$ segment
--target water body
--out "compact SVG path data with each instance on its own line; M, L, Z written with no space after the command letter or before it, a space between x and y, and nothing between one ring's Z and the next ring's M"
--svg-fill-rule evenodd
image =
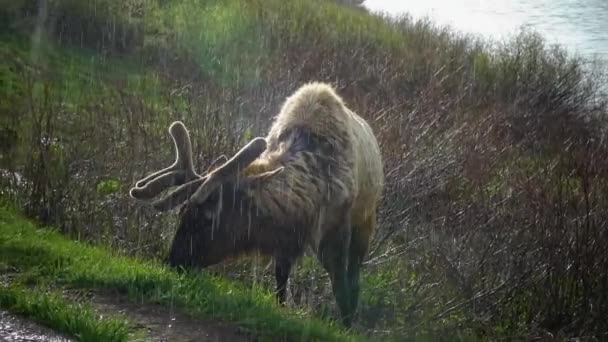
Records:
M608 61L608 0L421 0L366 0L364 6L372 11L398 15L408 13L415 19L426 17L441 25L449 25L462 32L472 33L499 40L509 37L523 27L530 28L540 33L551 43L558 43L574 53L588 58Z

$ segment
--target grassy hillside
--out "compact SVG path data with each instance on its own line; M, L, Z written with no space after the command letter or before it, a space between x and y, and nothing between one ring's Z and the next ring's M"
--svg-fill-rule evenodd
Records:
M558 47L548 46L536 33L524 32L505 42L481 41L425 21L390 20L328 0L263 1L142 0L50 1L43 9L34 0L0 1L0 100L2 192L31 216L55 226L70 237L90 241L143 258L162 256L173 234L175 213L159 215L129 199L127 191L136 179L172 160L166 126L180 118L191 128L197 165L201 168L220 153L232 153L253 135L263 135L284 98L307 80L332 81L349 106L369 121L379 139L383 154L387 183L379 226L364 275L360 314L355 329L373 337L470 334L485 337L600 336L606 329L608 309L608 252L601 248L608 240L608 160L606 95L600 91L606 76ZM314 261L306 257L297 267L291 287L290 305L324 317L336 314L326 275ZM271 288L273 274L256 259L222 265L212 269L246 284Z
M0 306L11 307L69 333L81 333L83 340L115 339L124 340L127 325L118 319L96 322L88 311L71 309L70 305L51 295L48 299L39 299L19 286L35 285L39 292L44 292L45 287L94 288L117 291L141 302L154 302L183 309L193 315L204 318L212 318L234 323L238 326L245 328L257 338L263 340L285 339L290 340L358 340L357 336L346 334L336 327L300 312L294 312L282 309L275 303L273 294L263 289L248 289L241 285L218 277L196 273L177 273L157 263L135 258L130 258L99 247L92 247L82 243L71 241L49 228L41 229L9 209L1 208L0 213L0 262L4 271L13 270L12 285L0 287Z

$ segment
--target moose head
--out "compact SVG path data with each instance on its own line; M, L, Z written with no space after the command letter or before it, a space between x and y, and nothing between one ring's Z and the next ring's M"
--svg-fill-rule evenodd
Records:
M152 206L159 211L166 211L181 205L179 225L166 261L172 266L203 267L220 262L228 256L243 252L256 246L255 236L244 233L243 227L251 227L254 220L257 226L266 222L271 223L272 218L256 216L252 221L251 202L243 194L248 189L282 171L283 167L250 175L243 175L242 171L266 150L266 140L261 137L254 138L229 159L222 155L212 162L205 173L199 174L194 170L192 156L192 146L189 134L183 122L177 121L170 125L169 132L174 144L176 158L172 165L151 174L137 182L130 192L131 197L142 200L150 200L169 188L178 187L159 199L153 201Z

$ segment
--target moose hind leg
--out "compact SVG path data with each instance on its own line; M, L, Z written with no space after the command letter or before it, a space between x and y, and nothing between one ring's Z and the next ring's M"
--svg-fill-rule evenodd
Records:
M321 241L319 248L319 257L320 261L330 276L333 291L342 319L343 326L350 327L352 322L351 291L347 277L347 262L350 237L350 224L334 231L328 231Z
M275 259L275 269L276 291L276 298L280 304L284 304L286 300L287 290L287 285L289 276L292 266L292 260L288 258L280 256L276 256Z
M351 292L351 310L356 313L358 304L360 289L360 271L365 257L368 251L370 238L375 228L376 220L376 215L374 211L362 224L353 226L353 230L351 238L347 276Z

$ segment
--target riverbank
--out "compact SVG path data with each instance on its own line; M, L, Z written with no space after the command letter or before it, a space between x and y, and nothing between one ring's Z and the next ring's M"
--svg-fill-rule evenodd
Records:
M608 6L604 0L589 0L581 2L536 0L528 1L482 1L460 0L453 1L433 0L422 2L410 0L396 2L388 0L366 0L364 6L374 12L383 12L390 16L395 17L407 14L416 19L426 18L438 25L448 25L453 29L468 34L482 35L486 39L501 40L508 39L522 28L533 30L543 35L549 44L560 44L569 51L590 59L597 59L608 63L608 37L605 33L608 29Z

